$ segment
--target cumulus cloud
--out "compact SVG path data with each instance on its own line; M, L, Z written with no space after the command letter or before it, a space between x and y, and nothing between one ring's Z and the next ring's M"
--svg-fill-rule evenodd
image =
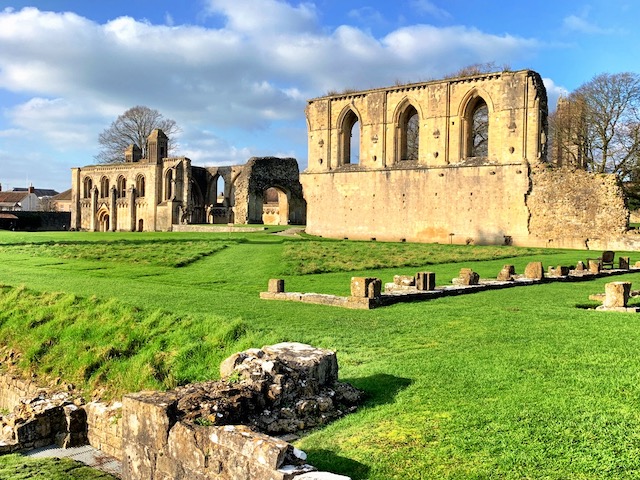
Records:
M414 81L438 77L469 64L488 62L511 63L541 50L537 40L508 35L494 35L463 26L440 28L428 25L405 26L378 38L366 30L345 24L328 31L321 26L316 5L305 2L293 5L277 0L207 0L205 13L220 19L216 27L175 25L169 15L162 26L124 16L101 24L72 13L52 13L33 8L0 11L0 89L17 95L21 99L6 109L7 127L2 127L5 137L17 131L32 138L46 139L51 146L62 151L95 146L98 134L118 115L133 105L146 105L177 121L184 131L179 143L185 148L184 154L204 162L217 162L227 158L239 164L242 155L270 153L264 150L290 152L290 144L302 145L307 140L303 113L306 99L344 88L368 88L392 84L398 79ZM414 1L414 7L432 15L447 15L431 1ZM194 137L208 131L215 132L213 145ZM286 137L278 129L281 122L290 123ZM219 140L228 133L234 145ZM306 155L306 148L296 148L299 157ZM253 143L257 135L263 143ZM292 130L298 133L293 142Z

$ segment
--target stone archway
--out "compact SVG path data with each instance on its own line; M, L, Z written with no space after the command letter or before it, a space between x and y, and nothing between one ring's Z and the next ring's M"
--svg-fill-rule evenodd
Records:
M110 230L110 217L108 212L105 208L98 213L98 230L102 232L106 232Z
M263 207L262 220L264 225L289 225L289 200L288 195L283 189L276 187L270 187L265 190L263 194Z

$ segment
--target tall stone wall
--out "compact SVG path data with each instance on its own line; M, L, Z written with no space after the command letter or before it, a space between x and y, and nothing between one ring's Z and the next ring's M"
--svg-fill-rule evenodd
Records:
M353 172L308 173L304 175L309 221L306 230L310 234L332 237L369 240L402 241L453 243L504 243L505 237L520 238L527 236L528 211L523 199L530 188L526 165L486 165L454 167L393 168Z
M542 80L536 72L526 71L504 72L336 95L310 100L306 112L308 122L309 167L301 176L308 207L307 232L317 235L342 238L464 243L498 243L522 241L527 238L529 213L524 199L531 188L528 172L531 165L546 161L547 99ZM475 142L476 108L486 104L486 156L474 156L477 152L470 146ZM405 159L408 115L417 115L419 145L417 159ZM358 142L359 157L356 162L346 153L350 142ZM360 138L348 140L352 133L349 129L355 118L360 124Z
M629 212L626 206L623 192L615 175L589 173L583 170L566 168L538 168L531 171L532 189L526 200L527 206L530 212L529 229L532 236L543 244L548 243L563 244L571 243L578 247L589 247L589 242L620 236L628 229Z

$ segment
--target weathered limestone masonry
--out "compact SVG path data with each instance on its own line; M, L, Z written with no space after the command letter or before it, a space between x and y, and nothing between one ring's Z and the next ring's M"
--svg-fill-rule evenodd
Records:
M306 455L286 442L258 432L288 433L322 424L349 411L361 396L353 387L337 382L338 367L335 353L296 343L284 343L234 354L221 364L222 381L190 386L167 392L144 392L125 396L123 400L123 435L124 439L123 480L185 479L194 480L213 478L220 480L252 479L259 480L300 480L318 478L310 474L316 469L305 463ZM322 478L339 480L347 478L326 473ZM237 423L251 423L253 429Z
M546 162L547 96L540 74L529 70L502 72L333 95L310 100L306 110L308 125L308 169L300 175L308 205L307 233L336 238L452 243L536 245L584 248L587 238L592 248L605 248L599 240L615 234L622 240L640 245L637 239L622 236L627 226L627 209L613 177L549 168Z
M296 343L283 343L233 354L220 366L222 381L188 385L166 392L141 392L125 396L121 405L86 404L61 384L61 392L39 388L36 383L7 373L0 376L2 408L13 410L11 414L0 417L0 454L55 444L65 447L90 444L123 462L123 479L128 480L204 480L208 479L227 480L247 479L258 480L350 480L344 476L323 472L306 463L306 454L285 441L268 435L290 434L325 424L355 409L361 398L361 392L349 385L338 381L338 366L335 352Z
M282 225L304 223L306 219L306 207L299 178L299 171L296 159L269 157L251 158L245 165L217 167L196 167L185 157L167 157L169 140L161 130L155 130L147 139L147 158L142 158L141 151L132 145L125 153L124 163L104 165L92 165L72 169L72 199L71 228L79 230L100 231L138 231L171 230L174 225L200 224L259 223Z
M626 207L623 193L616 176L604 174L595 174L580 170L564 168L555 169L547 168L534 168L531 174L533 189L527 197L527 205L531 213L528 226L533 238L540 240L536 244L542 246L591 248L596 250L615 249L622 249L626 246L632 246L637 236L631 235L623 236L628 227L629 212Z

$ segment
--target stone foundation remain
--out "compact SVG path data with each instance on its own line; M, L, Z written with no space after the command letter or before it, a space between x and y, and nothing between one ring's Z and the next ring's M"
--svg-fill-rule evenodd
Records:
M215 479L220 480L254 479L275 480L350 480L344 476L318 471L306 462L306 454L271 434L293 433L323 425L355 409L361 398L361 393L349 385L338 381L338 366L335 352L296 343L284 343L233 354L221 364L222 380L189 385L165 392L142 392L126 395L121 404L107 405L94 402L85 405L83 400L69 392L55 392L37 387L36 383L10 374L0 375L2 408L14 410L1 418L3 440L0 444L0 454L57 444L66 447L89 444L107 454L123 461L123 480Z

